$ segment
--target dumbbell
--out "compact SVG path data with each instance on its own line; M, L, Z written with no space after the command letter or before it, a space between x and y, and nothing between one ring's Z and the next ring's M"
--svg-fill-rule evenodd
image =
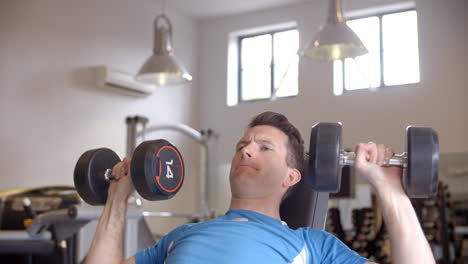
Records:
M153 201L158 200L166 200L172 198L180 189L184 180L184 165L182 157L178 149L167 141L161 140L146 141L140 144L135 150L132 157L130 168L132 181L136 191L145 199ZM111 173L114 166L121 161L117 154L112 150L105 148L100 148L87 151L81 155L76 164L74 171L74 183L78 193L85 202L92 205L102 205L106 203L110 182L116 179Z
M407 152L395 155L383 165L403 167L403 176L402 180L403 186L407 194L413 198L427 198L432 196L437 192L438 182L439 158L439 146L437 133L429 127L421 127L409 126L407 129ZM312 187L317 191L330 192L334 193L339 191L341 182L341 173L342 167L347 165L354 166L356 153L344 151L342 147L342 127L341 123L318 123L312 127L310 139L309 156L308 164L306 164L307 173Z

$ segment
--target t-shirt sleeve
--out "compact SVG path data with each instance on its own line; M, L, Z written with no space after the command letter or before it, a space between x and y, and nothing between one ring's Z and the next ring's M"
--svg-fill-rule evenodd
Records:
M191 225L189 224L183 225L176 228L168 234L160 239L155 245L151 246L144 250L136 253L135 258L137 264L163 264L167 256L168 251L172 245L171 244L177 237L181 233Z
M373 262L360 256L341 241L337 238L331 234L320 230L309 229L308 236L308 246L311 251L311 260L316 261L318 257L322 264L336 263L351 264L360 264L364 263L368 261Z

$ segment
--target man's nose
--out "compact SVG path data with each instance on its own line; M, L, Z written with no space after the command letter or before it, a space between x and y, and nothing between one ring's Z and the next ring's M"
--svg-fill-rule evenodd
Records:
M247 157L251 158L253 157L254 149L252 145L254 144L251 143L247 145L246 145L243 147L241 152L243 156L247 156Z

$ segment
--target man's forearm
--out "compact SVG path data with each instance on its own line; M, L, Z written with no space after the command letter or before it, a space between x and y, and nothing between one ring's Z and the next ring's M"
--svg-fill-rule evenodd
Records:
M95 263L104 264L111 263L113 264L122 262L123 258L122 254L123 242L123 235L127 209L127 202L122 200L108 199L98 223L95 235L87 256L86 259L86 264L91 264Z
M392 251L392 255L393 263L436 263L429 245L418 220L414 209L407 195L402 192L397 192L395 193L387 193L379 196L379 202L382 208L383 217L389 232Z

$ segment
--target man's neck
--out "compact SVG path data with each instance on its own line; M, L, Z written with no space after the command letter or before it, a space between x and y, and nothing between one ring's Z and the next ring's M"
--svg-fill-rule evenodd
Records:
M272 198L260 198L256 197L254 198L236 197L232 197L229 210L237 209L241 209L253 211L281 220L279 213L279 202L275 201L272 201Z

